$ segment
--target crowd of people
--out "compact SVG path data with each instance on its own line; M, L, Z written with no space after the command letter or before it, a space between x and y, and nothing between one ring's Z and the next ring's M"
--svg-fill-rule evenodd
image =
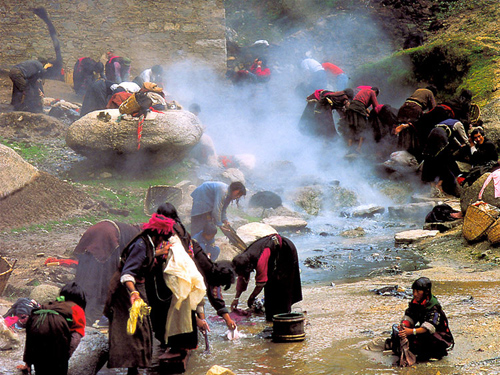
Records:
M229 203L246 194L244 184L234 183L228 186L216 181L204 182L193 194L193 209L198 206L204 219L202 229L192 238L180 219L175 207L169 203L161 204L146 223L137 226L106 220L91 226L84 234L74 251L79 260L75 280L63 287L57 300L41 307L35 303L24 320L27 334L24 358L27 370L34 366L37 374L67 374L69 360L85 333L85 326L92 324L93 319L100 317L93 326L109 328L109 368L127 368L127 374L138 374L140 369L152 366L154 338L158 341L162 351L158 356L159 362L180 361L198 345L198 331L206 334L210 329L205 313L204 296L231 331L238 329L232 314L241 313L240 298L247 289L251 274L255 271L255 285L246 302L249 310L256 309L258 296L264 291L264 308L266 320L272 322L275 315L292 312L292 305L302 300L302 290L297 249L290 239L277 233L272 233L256 240L230 261L216 261L220 251L213 243L218 226L229 226L226 213ZM411 366L416 362L446 356L454 343L447 318L437 299L432 293L432 282L423 276L412 283L413 297L400 323L393 326L392 336L385 341L385 349L391 349L398 357L400 366ZM226 291L236 282L236 292L230 306L226 305L222 293L222 287ZM203 223L195 221L195 227Z
M28 366L34 365L37 373L66 374L68 360L83 335L86 322L109 327L109 368L128 368L128 374L137 374L140 368L151 367L154 336L163 350L158 359L166 361L185 357L198 343L198 330L205 333L210 329L205 316L204 295L231 331L237 328L229 312L239 311L239 300L248 287L251 273L255 271L255 286L247 300L247 306L252 309L259 294L264 291L265 320L272 321L274 315L291 311L293 304L302 300L302 294L297 249L290 239L275 233L256 240L230 262L217 260L221 250L214 244L218 227L230 227L227 215L228 205L246 195L246 188L240 181L227 184L217 181L207 181L193 190L190 233L183 225L174 206L168 203L161 204L146 224L134 225L104 221L89 228L75 250L79 263L74 284L61 289L61 300L34 310L28 320L25 359ZM416 89L399 109L379 103L380 88L369 86L348 87L348 77L342 69L329 62L321 63L307 55L299 64L306 77L307 103L299 123L301 132L330 140L342 137L350 154L360 154L371 145L383 142L385 153L404 149L421 164L421 179L444 193L459 196L462 180L470 184L482 174L499 167L496 146L488 140L479 118L471 118L472 92L464 90L454 99L440 103L436 100L437 90L433 85ZM75 63L73 76L75 92L84 96L81 116L98 109L117 108L133 94L162 93L159 84L164 85L162 66L154 65L130 81L131 60L109 52L106 65L84 56ZM442 358L454 344L446 316L431 289L431 281L420 277L412 286L414 296L401 323L393 327L393 336L386 344L399 356L401 365L412 365L416 359ZM40 99L43 95L41 80L49 67L34 59L15 65L10 72L13 87L12 102L14 109L41 112ZM270 79L271 73L265 58L256 57L250 67L236 72L236 79L264 83ZM58 356L39 355L34 348L47 337L56 340ZM236 294L228 309L220 289L228 290L236 280ZM143 319L137 319L132 333L129 326L132 312L143 315ZM47 372L47 358L60 364L60 369ZM465 175L456 162L470 163L471 170ZM57 316L73 319L67 329ZM42 316L50 326L49 330L40 330ZM63 331L64 342L53 338ZM333 110L340 119L337 127L334 121Z
M109 329L109 351L108 368L127 368L127 374L139 374L139 369L151 367L154 337L162 350L158 359L165 362L181 360L198 345L198 331L206 334L210 329L205 315L204 300L205 296L229 329L233 331L238 328L231 314L243 313L238 307L240 296L246 289L251 271L256 270L256 287L248 298L247 306L252 309L258 295L264 289L266 319L272 321L272 315L291 312L292 305L302 299L297 250L291 240L276 233L262 238L249 245L247 249L231 261L217 261L220 250L213 242L218 227L230 227L226 212L230 203L246 194L246 187L241 182L233 182L230 186L217 181L207 181L192 192L193 199L191 232L196 234L192 237L180 219L176 208L168 202L160 205L147 223L136 225L104 220L88 228L73 251L79 260L74 281L61 290L61 297L58 301L45 306L36 306L26 317L27 338L24 358L28 369L34 366L37 373L66 374L70 357L84 334L85 324ZM227 291L238 276L236 296L230 306L226 306L222 293L222 288ZM51 355L36 351L35 347L45 339L56 344Z
M354 89L348 88L341 91L331 91L318 88L306 98L307 103L299 123L299 128L302 133L330 140L342 137L348 150L346 156L357 156L364 154L380 155L385 161L394 151L406 151L420 166L419 171L423 183L430 183L436 194L445 194L459 197L463 186L472 184L478 177L499 167L496 147L487 137L481 121L473 112L472 91L464 89L456 98L440 103L436 101L437 90L433 85L422 88L418 88L405 101L399 109L378 102L378 98L380 91L377 87L359 86ZM335 125L333 114L334 110L340 118L338 126Z

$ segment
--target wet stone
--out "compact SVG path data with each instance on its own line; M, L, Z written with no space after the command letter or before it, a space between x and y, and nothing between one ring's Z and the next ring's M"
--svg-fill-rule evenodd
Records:
M412 243L414 242L422 239L436 236L439 232L438 230L411 230L407 231L401 232L395 235L395 241L397 244L406 243Z
M374 206L366 207L359 207L353 210L352 215L354 217L372 217L376 214L379 214L384 213L385 209L384 207L375 205Z

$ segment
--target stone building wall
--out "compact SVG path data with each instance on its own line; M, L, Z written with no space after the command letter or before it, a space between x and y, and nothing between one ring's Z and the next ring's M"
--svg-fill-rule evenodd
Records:
M77 59L86 56L105 62L105 55L108 50L113 50L117 55L132 58L132 76L155 64L168 65L182 60L207 61L221 71L225 70L226 56L225 25L225 12L222 0L43 0L5 0L0 3L0 68L7 69L22 61L37 57L54 58L55 54L52 42L46 24L32 12L31 8L44 7L57 31L65 68L72 69Z

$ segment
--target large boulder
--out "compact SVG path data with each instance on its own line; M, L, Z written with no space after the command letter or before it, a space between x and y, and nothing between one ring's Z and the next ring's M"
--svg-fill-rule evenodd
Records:
M464 189L461 195L460 204L462 213L465 213L469 205L479 200L478 196L484 184L490 173L485 173L477 180L470 186ZM494 182L495 181L491 180L483 192L481 200L494 206L500 207L500 198L495 198L495 193Z
M199 141L203 133L203 128L197 116L187 111L180 110L161 112L149 112L143 122L140 143L140 149L138 149L138 119L127 115L119 119L120 114L118 109L108 109L89 113L72 124L67 131L66 138L67 145L80 154L93 159L98 159L102 161L117 155L146 155L153 154L160 158L165 163L182 160Z
M69 363L68 374L71 375L92 375L97 374L107 361L109 350L108 337L98 330L88 327L86 327L85 335L70 359Z
M0 199L20 189L33 180L38 175L38 171L35 167L28 163L12 149L4 145L0 144L0 160L2 160L2 173L0 173Z
M267 218L263 219L263 223L268 225L274 228L280 232L285 231L289 232L291 231L295 232L303 229L307 226L307 222L301 218L284 216L274 216Z
M28 163L9 147L0 144L0 157L1 161L0 174L0 228L5 229L25 226L59 219L66 216L79 213L83 208L92 208L93 202L89 196L72 185L36 168Z
M240 238L244 241L247 246L253 242L258 239L266 236L272 234L278 233L276 229L269 225L263 223L253 222L242 226L237 229L237 233Z

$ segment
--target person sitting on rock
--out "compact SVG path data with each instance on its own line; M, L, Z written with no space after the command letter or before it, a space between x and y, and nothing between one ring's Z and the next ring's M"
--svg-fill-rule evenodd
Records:
M430 279L426 277L421 277L412 283L413 294L413 298L405 312L401 324L394 324L391 339L392 349L394 353L400 357L399 366L412 366L416 361L426 361L432 358L439 359L448 354L448 350L452 349L454 345L454 340L449 327L448 320L438 300L432 293L432 284Z
M465 152L469 158L468 159L473 167L479 166L486 165L491 162L498 163L498 154L495 146L489 139L485 137L485 133L482 127L477 127L472 130L470 135L469 142L469 148L465 148Z
M477 127L472 130L469 139L469 145L460 149L459 157L463 157L465 161L471 164L472 168L468 173L464 175L463 185L467 184L470 185L485 173L493 171L499 168L498 155L495 145L485 137L485 133L482 127Z

